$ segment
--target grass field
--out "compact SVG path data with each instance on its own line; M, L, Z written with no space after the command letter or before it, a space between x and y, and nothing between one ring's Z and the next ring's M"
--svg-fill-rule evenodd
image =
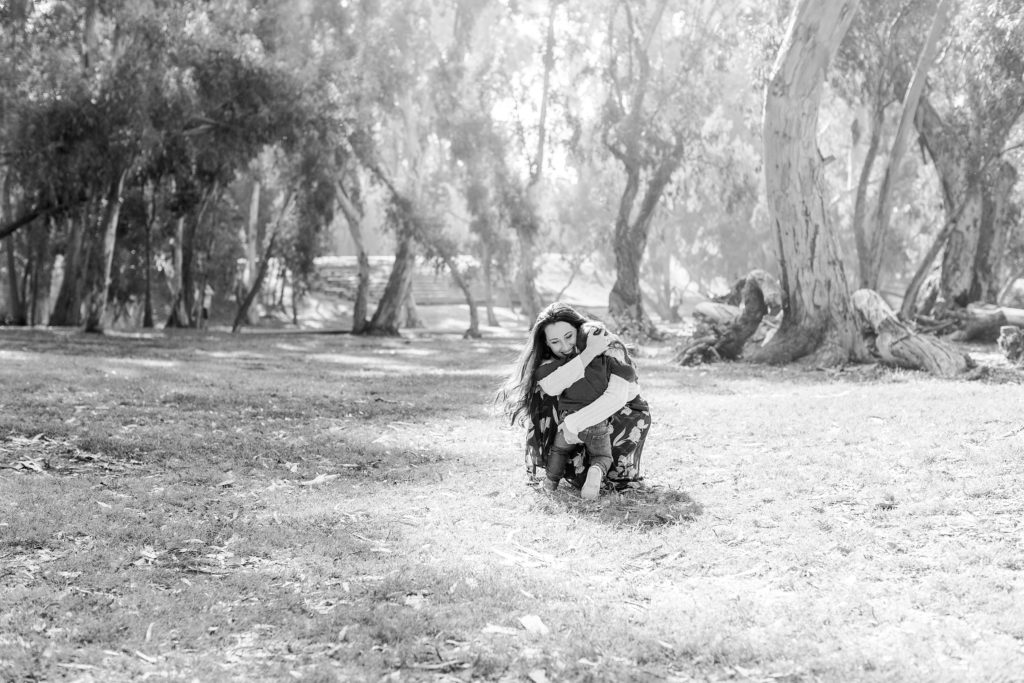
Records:
M167 334L97 337L67 332L0 329L0 681L690 681L1024 681L1024 388L1013 371L961 382L872 367L834 371L730 365L678 368L668 346L643 349L639 372L655 419L645 454L646 488L585 503L571 489L547 498L525 479L520 432L506 426L490 411L489 398L518 346L513 332L475 342L444 334L401 340L322 334Z

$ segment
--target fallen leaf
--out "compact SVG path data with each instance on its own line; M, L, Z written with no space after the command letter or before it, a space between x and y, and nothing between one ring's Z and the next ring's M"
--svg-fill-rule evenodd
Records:
M537 615L525 615L519 618L520 623L530 632L542 635L546 635L551 631Z
M339 474L320 474L310 480L298 483L301 486L313 486L332 481L340 476Z

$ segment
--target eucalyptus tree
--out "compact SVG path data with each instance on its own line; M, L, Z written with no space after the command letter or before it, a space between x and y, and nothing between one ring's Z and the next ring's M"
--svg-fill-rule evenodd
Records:
M801 0L795 5L785 40L780 49L766 90L764 113L764 164L769 215L776 238L784 318L771 341L754 355L753 360L784 363L813 353L822 364L838 364L868 356L851 303L848 285L837 242L836 231L829 218L821 155L817 143L819 111L825 73L855 15L859 0Z
M970 0L962 4L953 35L915 117L917 133L939 175L946 220L929 255L942 251L938 293L944 307L962 306L975 301L995 302L1004 280L1003 261L1020 212L1012 198L1019 171L1007 157L1007 150L1020 144L1019 123L1024 112L1024 9L1019 2L1004 0L989 2ZM917 301L917 288L930 263L921 266L904 299L903 313L910 316ZM927 302L921 312L930 312Z

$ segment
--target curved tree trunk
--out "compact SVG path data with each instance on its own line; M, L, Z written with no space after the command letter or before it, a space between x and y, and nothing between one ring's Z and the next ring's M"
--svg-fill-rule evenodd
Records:
M395 259L385 290L370 322L363 330L362 334L381 336L398 336L405 303L411 286L415 253L413 238L408 229L403 229L400 233Z
M764 118L764 158L769 211L777 241L784 316L779 329L770 342L751 357L758 362L784 363L812 353L819 364L832 365L866 357L866 350L850 305L848 288L836 238L828 217L824 173L816 140L820 98L826 70L852 20L859 0L801 0L796 8L767 89Z
M339 185L338 199L341 210L344 215L356 250L357 260L357 286L353 308L351 333L357 335L362 334L367 325L369 290L371 271L371 267L362 234L362 226L363 214L359 207L351 201L345 188Z
M472 292L472 288L466 278L459 269L455 259L450 255L443 255L443 260L450 273L453 280L462 293L467 303L469 309L470 325L468 329L464 332L463 338L481 338L478 308Z
M250 319L249 312L253 302L260 291L265 280L269 265L274 249L277 237L276 233L271 236L266 249L258 265L254 280L244 297L233 321L232 334L236 334L244 324L249 324Z

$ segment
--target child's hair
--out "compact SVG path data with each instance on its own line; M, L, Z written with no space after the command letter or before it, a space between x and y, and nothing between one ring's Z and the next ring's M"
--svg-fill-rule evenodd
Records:
M543 361L554 357L546 342L544 328L552 323L565 322L574 326L579 336L581 328L589 320L566 303L555 302L543 309L532 326L530 338L521 351L508 378L499 389L496 396L496 401L511 424L523 424L532 413L531 408L532 403L537 400L533 379L534 373Z

